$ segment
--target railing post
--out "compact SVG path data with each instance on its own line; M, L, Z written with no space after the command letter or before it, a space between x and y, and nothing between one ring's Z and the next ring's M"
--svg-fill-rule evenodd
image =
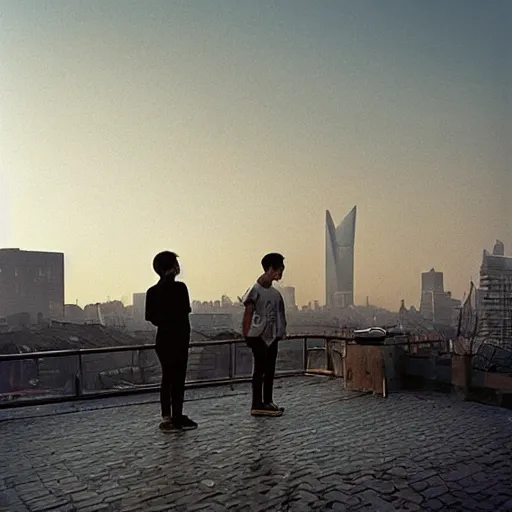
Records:
M233 369L233 374L234 378L236 378L237 372L237 347L238 345L235 341L234 345L233 360L233 365L232 363Z
M346 377L347 373L347 361L348 347L349 343L348 340L344 340L343 343L343 349L342 347L343 353L342 370L343 374L344 384L344 388L347 389L347 381Z
M231 380L234 378L234 369L233 358L234 360L233 353L233 342L229 343L229 356L228 375Z
M80 351L78 354L78 370L75 379L75 394L77 398L81 397L83 393L83 366L82 355Z
M304 336L303 341L303 369L304 373L306 373L308 369L308 338Z

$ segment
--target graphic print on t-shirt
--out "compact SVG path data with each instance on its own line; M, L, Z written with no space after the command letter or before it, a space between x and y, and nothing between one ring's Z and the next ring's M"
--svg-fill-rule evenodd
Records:
M262 323L262 319L261 316L256 313L254 313L252 319L252 327L257 328L261 327Z
M268 300L265 304L265 337L271 338L275 337L276 326L277 320L277 309L276 302Z
M279 292L273 287L265 288L257 283L245 294L243 301L244 305L253 304L254 308L248 337L261 337L268 344L277 338L282 336L286 328L286 319L284 313L284 308L281 307L282 298Z

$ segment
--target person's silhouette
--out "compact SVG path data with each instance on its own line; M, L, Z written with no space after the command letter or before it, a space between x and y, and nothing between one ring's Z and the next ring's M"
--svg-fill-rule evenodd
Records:
M160 278L157 284L147 290L145 319L157 327L156 342L156 352L162 367L162 376L160 394L162 421L159 428L165 431L195 429L198 425L183 414L183 407L191 328L189 318L191 310L188 289L184 283L176 281L176 277L181 272L176 253L165 251L156 255L153 261L153 268Z

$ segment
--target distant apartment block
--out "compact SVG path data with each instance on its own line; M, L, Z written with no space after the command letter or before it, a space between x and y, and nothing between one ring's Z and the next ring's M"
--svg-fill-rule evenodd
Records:
M48 319L62 319L64 314L64 255L60 253L32 251L26 251L18 249L0 249L0 317L7 317L24 313L30 314L31 323L36 323L39 318Z
M296 297L296 292L295 287L289 286L278 287L284 302L286 310L293 311L297 310Z
M145 322L145 305L146 293L142 292L143 293L133 293L132 299L133 301L133 319L136 324L141 324Z
M421 280L421 290L420 313L423 318L437 324L444 325L453 325L454 314L453 309L455 305L450 293L444 292L444 277L442 272L438 272L433 268L428 272L422 273Z
M449 290L448 292L446 292L448 299L449 300L451 304L452 320L451 325L455 327L456 326L457 326L459 321L460 313L462 306L462 301L458 299L452 298L452 294Z

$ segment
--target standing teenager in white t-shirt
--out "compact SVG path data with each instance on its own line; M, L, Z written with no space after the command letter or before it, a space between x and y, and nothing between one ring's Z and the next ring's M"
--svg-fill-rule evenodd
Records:
M245 308L243 323L243 331L247 344L253 352L252 401L251 414L255 416L282 416L284 409L276 406L273 400L273 386L278 349L278 342L286 336L286 318L283 298L279 291L273 286L273 282L281 280L284 269L284 257L277 253L270 253L263 257L261 262L264 272L253 286L245 295L243 301Z

